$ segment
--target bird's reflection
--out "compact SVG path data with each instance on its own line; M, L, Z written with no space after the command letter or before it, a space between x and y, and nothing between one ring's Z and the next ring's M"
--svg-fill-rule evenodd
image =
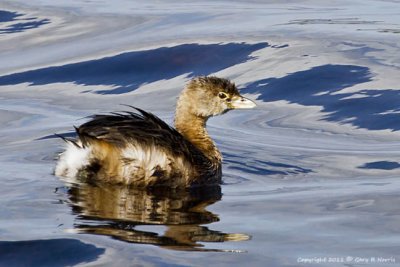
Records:
M120 185L79 183L72 185L68 191L73 210L78 216L75 226L76 232L111 236L116 239L128 242L156 245L171 249L184 250L215 250L206 248L199 242L220 242L249 240L249 235L226 233L212 230L203 225L219 221L218 215L206 210L207 206L220 200L222 195L220 186L182 190L166 188L139 189ZM161 229L155 225L162 225L167 228L162 234L155 232ZM138 230L137 228L145 225L146 230ZM152 228L156 231L146 231Z

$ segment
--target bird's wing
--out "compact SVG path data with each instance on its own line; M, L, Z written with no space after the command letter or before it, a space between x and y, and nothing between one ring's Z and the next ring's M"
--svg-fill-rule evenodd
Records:
M130 143L134 143L146 146L153 146L167 149L174 155L184 157L192 163L196 156L202 156L200 151L188 141L178 132L156 116L138 108L133 107L136 111L128 111L113 113L106 115L94 115L91 120L85 123L76 129L83 146L89 146L92 141L102 141L114 146L121 148L126 147Z

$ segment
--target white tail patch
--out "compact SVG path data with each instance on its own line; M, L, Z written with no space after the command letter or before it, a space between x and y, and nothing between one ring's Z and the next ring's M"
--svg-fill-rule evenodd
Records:
M65 152L61 153L55 169L55 174L59 176L70 177L75 177L80 169L85 166L89 164L89 156L91 151L90 147L84 148L80 148L76 146L71 142L67 142L67 146ZM82 146L80 142L78 141L77 145Z

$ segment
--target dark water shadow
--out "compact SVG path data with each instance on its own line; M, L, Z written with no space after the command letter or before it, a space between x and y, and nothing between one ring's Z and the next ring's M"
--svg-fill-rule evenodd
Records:
M0 27L0 34L7 34L12 33L23 32L27 30L37 28L43 25L51 23L49 19L42 19L40 20L32 21L13 24L7 27L2 29Z
M307 24L316 25L345 25L361 25L378 24L384 22L382 21L373 21L361 20L358 18L338 18L336 19L298 19L289 21L288 25L292 24L303 25L309 25Z
M400 163L391 161L377 161L375 162L370 162L358 167L358 168L363 169L369 169L386 170L391 170L400 168Z
M87 244L75 239L50 239L48 240L9 241L0 241L0 266L27 267L34 267L38 266L45 267L72 266L82 263L95 262L105 251L105 249L97 247L91 244Z
M16 19L21 16L23 16L24 15L16 12L6 11L4 10L0 10L0 23L2 23L12 21Z
M354 85L372 81L372 75L368 67L349 65L322 65L310 69L289 74L281 78L269 78L257 81L250 84L243 90L248 93L259 94L258 99L268 102L282 100L307 106L321 106L327 114L323 116L323 120L343 123L349 123L357 127L372 130L380 130L389 129L395 131L400 130L400 115L395 113L400 111L400 94L399 90L362 90L356 93L337 93L343 89Z
M24 18L19 18L25 14L14 12L0 10L0 26L1 26L1 23L13 21L17 20L20 21L20 22L9 25L7 27L0 27L0 36L2 34L8 34L12 33L23 32L27 30L37 28L43 25L51 23L49 19L39 19L34 17Z
M206 45L194 44L187 44L170 47L164 47L151 50L129 52L109 57L60 66L50 67L8 75L0 77L0 85L12 85L26 82L35 85L41 85L62 82L72 82L83 85L104 85L115 86L115 89L95 91L96 93L103 94L123 94L134 90L144 84L164 79L170 79L188 73L192 76L207 75L244 62L253 59L250 55L253 52L269 46L267 43L250 44L242 43L230 43L226 44L210 44Z
M257 159L253 159L244 155L239 156L234 154L224 153L224 162L230 169L234 169L242 171L248 173L259 175L281 175L304 174L313 172L312 170L293 165L281 163L265 161Z
M248 240L250 236L243 234L232 234L213 230L203 225L219 221L219 216L206 210L208 206L220 200L222 195L220 186L194 188L189 190L180 190L163 187L148 189L133 188L125 186L105 184L94 184L80 183L72 186L68 191L70 202L74 213L78 215L74 226L78 233L92 234L109 236L115 239L131 243L149 244L176 250L203 251L219 251L215 249L204 248L202 242L219 242ZM166 226L164 233L156 233L160 228L155 226ZM148 230L139 230L135 228L146 225L146 229L154 228L154 231Z

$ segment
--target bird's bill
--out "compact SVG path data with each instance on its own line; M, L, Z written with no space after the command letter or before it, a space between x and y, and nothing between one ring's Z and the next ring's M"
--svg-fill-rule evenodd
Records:
M232 108L237 109L250 109L256 107L256 103L249 99L241 96L237 97L232 98L232 100L231 104Z

